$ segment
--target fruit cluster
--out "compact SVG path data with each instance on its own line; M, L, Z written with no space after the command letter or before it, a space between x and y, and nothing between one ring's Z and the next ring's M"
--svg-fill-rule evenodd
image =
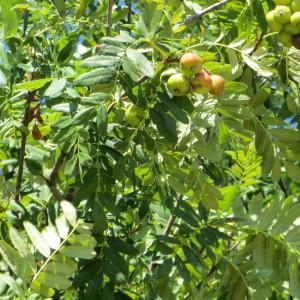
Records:
M183 96L187 94L192 91L199 94L209 93L216 96L220 96L224 93L224 89L225 81L223 77L219 75L211 75L203 68L202 64L202 60L197 54L193 53L186 53L181 57L180 62L181 73L177 73L170 76L167 83L167 86L170 93L175 96Z
M276 6L274 10L267 12L266 19L269 25L270 30L273 32L279 32L279 39L282 44L287 47L291 47L293 46L298 49L300 49L300 0L275 0Z

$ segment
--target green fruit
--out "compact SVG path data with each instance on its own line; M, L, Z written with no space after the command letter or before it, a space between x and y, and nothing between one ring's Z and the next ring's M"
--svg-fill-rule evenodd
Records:
M292 0L275 0L276 5L289 5L290 4Z
M300 49L300 34L298 34L293 36L292 37L292 41L293 45L296 49Z
M200 94L207 93L211 90L212 86L212 81L211 77L207 72L203 71L199 73L195 76L195 77L191 82L193 89L194 92Z
M283 31L284 32L280 32L279 36L279 40L282 44L283 45L286 47L292 47L293 45L292 40L292 36L287 33Z
M282 30L283 26L283 25L279 23L276 20L275 22L274 15L274 10L273 10L269 12L268 12L266 16L266 19L267 21L271 32L280 32Z
M145 114L143 109L133 104L130 104L125 113L125 117L126 117L128 123L134 126L138 126L144 118L144 116Z
M197 54L193 53L186 53L181 57L180 62L181 69L183 74L187 76L193 76L198 73L201 72L202 68L202 61L200 57Z
M300 33L300 27L293 25L289 23L285 25L284 28L284 32L288 33L290 35L295 35Z
M290 22L291 24L300 28L300 12L296 12L293 14L292 15L290 19Z
M277 6L274 11L274 20L281 24L284 24L289 23L291 16L291 11L289 7L287 6Z
M293 0L290 5L290 7L293 13L294 12L300 12L300 0Z
M180 73L178 73L173 75L168 79L167 86L170 93L175 96L183 96L189 93L191 88L189 82L186 77L182 74Z

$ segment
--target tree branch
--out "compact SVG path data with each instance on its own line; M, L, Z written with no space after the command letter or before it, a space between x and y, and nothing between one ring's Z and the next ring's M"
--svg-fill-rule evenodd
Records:
M112 19L112 7L113 9L114 0L108 0L108 8L107 12L106 29L106 37L111 36Z
M199 19L204 15L211 12L224 5L231 1L232 0L223 0L223 1L216 3L210 6L198 13L190 17L184 21L180 22L179 21L179 25L187 25Z

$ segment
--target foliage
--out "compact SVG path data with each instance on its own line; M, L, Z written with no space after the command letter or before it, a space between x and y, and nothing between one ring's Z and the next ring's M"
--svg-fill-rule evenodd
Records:
M299 51L279 44L276 33L269 33L265 14L276 6L271 0L230 0L217 2L213 0L160 0L126 1L0 0L1 35L0 46L0 160L0 299L7 299L234 299L285 299L300 298L300 239L299 235L300 149ZM178 71L180 56L189 51L197 53L208 71L225 77L225 93L221 96L190 94L183 97L172 97L167 90L168 77ZM128 112L134 106L139 118L130 118Z

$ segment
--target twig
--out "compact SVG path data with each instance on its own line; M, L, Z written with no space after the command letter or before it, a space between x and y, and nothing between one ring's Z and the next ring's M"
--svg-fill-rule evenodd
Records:
M106 37L111 36L112 19L112 12L114 1L115 0L109 0L108 5L107 15L106 26Z
M215 10L220 7L226 4L232 0L223 0L223 1L216 3L210 6L198 13L190 17L184 21L180 22L179 21L179 25L187 25L195 21L200 18L204 15Z
M62 201L66 199L65 198L56 187L56 181L58 174L59 170L63 164L66 154L63 152L61 152L61 153L55 164L53 169L50 175L49 179L44 178L49 188L53 195L58 201Z
M262 32L257 40L253 49L252 50L249 54L250 56L254 54L257 50L259 46L262 42L265 35L265 32Z
M169 235L173 225L176 219L176 216L173 214L172 213L168 220L167 224L163 232L164 237ZM150 271L153 271L158 264L158 262L156 261L152 261L150 265ZM178 197L175 206L175 208L178 208L180 204L180 203L183 199L183 197L182 195Z
M259 46L262 42L265 35L265 32L262 32L256 42L254 47L248 55L251 56L256 52ZM243 70L241 76L240 75L239 79L240 81L246 71L247 69L247 65L245 64L243 68Z
M169 218L169 219L163 233L164 236L168 236L170 233L172 227L176 219L176 215L172 214ZM183 196L179 196L175 205L175 208L178 208L180 204L180 203L183 199Z
M127 19L127 23L130 24L132 20L132 0L128 0L127 2L128 10Z

